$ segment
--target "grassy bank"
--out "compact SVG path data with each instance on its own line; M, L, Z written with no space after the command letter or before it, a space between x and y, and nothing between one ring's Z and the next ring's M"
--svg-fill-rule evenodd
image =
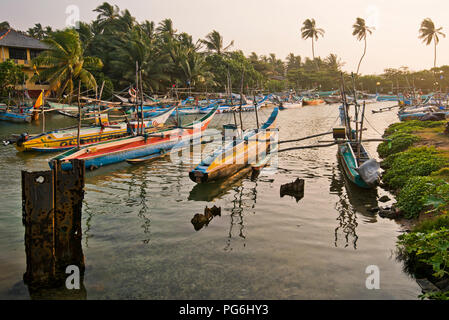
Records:
M384 170L383 182L396 196L397 201L396 206L400 216L411 222L413 226L411 232L400 236L398 242L400 257L405 261L406 269L418 278L426 278L440 290L426 293L423 297L438 299L449 299L449 136L445 131L446 121L433 122L429 121L409 121L394 124L386 129L384 136L390 140L379 145L378 150L379 155L383 160L381 165Z

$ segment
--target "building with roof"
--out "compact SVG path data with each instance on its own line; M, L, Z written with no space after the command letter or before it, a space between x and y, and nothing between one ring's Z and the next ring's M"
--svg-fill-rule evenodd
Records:
M49 48L46 44L38 40L13 29L7 29L5 30L0 30L0 62L3 62L9 59L13 60L17 64L23 66L23 71L28 77L24 88L21 84L18 89L28 89L30 96L36 96L43 90L49 90L50 88L48 83L44 83L39 80L31 80L36 72L31 60L43 51Z

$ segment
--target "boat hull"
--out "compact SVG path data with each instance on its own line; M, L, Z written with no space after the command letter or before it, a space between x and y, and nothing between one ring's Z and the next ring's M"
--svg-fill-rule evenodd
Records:
M374 187L374 185L369 185L363 180L359 174L356 169L357 166L355 156L354 158L353 152L351 152L349 143L338 144L338 157L341 164L344 170L346 177L353 183L359 187L367 189Z
M248 132L240 139L228 142L227 144L210 155L199 164L196 168L189 172L189 176L191 180L197 183L205 183L221 179L228 177L249 166L257 163L264 159L272 146L271 136L275 125L275 121L280 109L275 108L267 122L262 126L260 130L252 130Z
M192 125L182 128L175 128L162 130L141 136L129 137L98 143L83 147L79 149L75 148L52 159L49 164L52 168L54 160L62 162L61 166L63 170L71 170L70 159L77 159L84 160L85 168L93 170L108 165L125 161L131 159L143 158L158 153L164 153L175 147L180 148L188 144L193 140L201 138L196 136L200 132L204 131L207 127L215 114L216 109L201 119L197 128Z

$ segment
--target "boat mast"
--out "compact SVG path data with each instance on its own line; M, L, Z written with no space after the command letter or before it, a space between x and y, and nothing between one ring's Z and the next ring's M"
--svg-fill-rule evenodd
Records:
M139 89L141 100L141 108L140 113L141 111L141 132L142 136L144 133L144 119L143 104L144 100L143 87L142 70L139 70L140 82L139 81L140 87L140 91Z
M79 79L78 94L77 98L78 106L78 121L77 138L77 148L80 149L80 139L81 121L81 111L80 96L80 92L81 82Z

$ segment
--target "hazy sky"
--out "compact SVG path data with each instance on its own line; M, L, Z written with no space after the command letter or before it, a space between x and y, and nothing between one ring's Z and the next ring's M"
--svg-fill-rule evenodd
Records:
M116 4L122 9L127 8L139 21L146 20L158 22L165 18L171 18L177 30L189 33L196 39L201 38L214 29L222 34L226 44L232 40L236 41L234 48L242 49L247 55L254 51L259 55L273 53L283 60L290 52L303 56L311 56L311 41L301 40L300 29L303 21L308 18L315 18L317 25L325 30L325 36L316 43L316 55L323 57L335 52L345 63L345 71L355 71L363 49L363 42L358 42L352 34L352 25L357 17L365 18L368 24L375 26L376 30L368 39L367 54L361 67L360 73L381 73L385 68L407 66L413 71L433 67L433 45L425 46L417 37L420 24L423 19L429 17L449 35L449 0L342 0L338 1L324 0L305 1L295 0L130 0L110 0L109 3ZM55 28L61 28L65 26L67 6L74 4L80 7L80 21L90 21L98 15L92 10L104 1L90 0L1 0L0 21L8 21L16 29L25 30L40 22L43 26L50 25ZM437 49L437 65L449 64L449 39L442 38Z

